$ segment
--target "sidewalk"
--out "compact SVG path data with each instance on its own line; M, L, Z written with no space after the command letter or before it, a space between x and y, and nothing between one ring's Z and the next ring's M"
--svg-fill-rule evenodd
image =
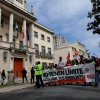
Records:
M16 90L28 88L30 87L34 87L35 84L25 83L24 84L20 84L13 86L5 86L1 88L0 89L0 93L4 93Z

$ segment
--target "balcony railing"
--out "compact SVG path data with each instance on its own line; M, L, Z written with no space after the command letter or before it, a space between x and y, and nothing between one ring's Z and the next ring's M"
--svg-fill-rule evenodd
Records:
M41 57L46 58L47 56L45 52L41 52L40 55L41 53Z
M48 53L47 54L47 58L52 59L54 58L53 55L54 54Z
M14 43L10 43L10 48L12 49L25 50L27 51L28 50L28 46L24 46L23 44Z
M37 50L35 50L35 54L37 58L38 57L40 56L40 52Z

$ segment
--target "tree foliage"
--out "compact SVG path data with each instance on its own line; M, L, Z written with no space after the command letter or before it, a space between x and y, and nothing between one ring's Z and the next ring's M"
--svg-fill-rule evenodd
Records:
M92 6L93 4L92 10L93 11L89 12L87 17L91 19L91 18L95 18L93 20L93 22L89 22L87 25L87 30L93 30L93 34L100 34L100 0L91 0Z

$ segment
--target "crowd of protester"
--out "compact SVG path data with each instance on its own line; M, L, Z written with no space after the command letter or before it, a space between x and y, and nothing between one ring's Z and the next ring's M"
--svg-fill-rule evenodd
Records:
M63 57L59 57L59 61L58 64L53 65L52 63L51 65L46 67L46 69L50 69L60 67L66 67L75 66L79 66L81 64L93 63L95 67L95 82L94 86L98 86L99 79L100 69L100 58L97 58L93 56L90 57L92 58L86 58L82 55L79 55L81 56L77 59L72 59L74 60L67 59L67 60L65 63L62 58ZM88 85L86 84L88 83L84 82L84 86ZM89 82L89 85L91 85L91 82ZM77 84L79 84L78 81ZM68 84L69 84L69 83L68 82ZM71 82L71 84L72 84L72 83Z

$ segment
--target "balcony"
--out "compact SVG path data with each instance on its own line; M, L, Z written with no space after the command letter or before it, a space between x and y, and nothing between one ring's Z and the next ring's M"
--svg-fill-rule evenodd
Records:
M28 46L24 46L23 44L14 43L10 43L10 49L18 50L27 51L28 51Z
M42 58L46 58L47 56L45 52L41 52L40 54Z
M35 53L36 57L40 57L40 52L37 50L35 50Z
M47 58L49 59L53 59L54 58L53 55L54 54L48 53L47 54Z
M6 42L2 41L0 41L0 48L10 48L10 44Z

